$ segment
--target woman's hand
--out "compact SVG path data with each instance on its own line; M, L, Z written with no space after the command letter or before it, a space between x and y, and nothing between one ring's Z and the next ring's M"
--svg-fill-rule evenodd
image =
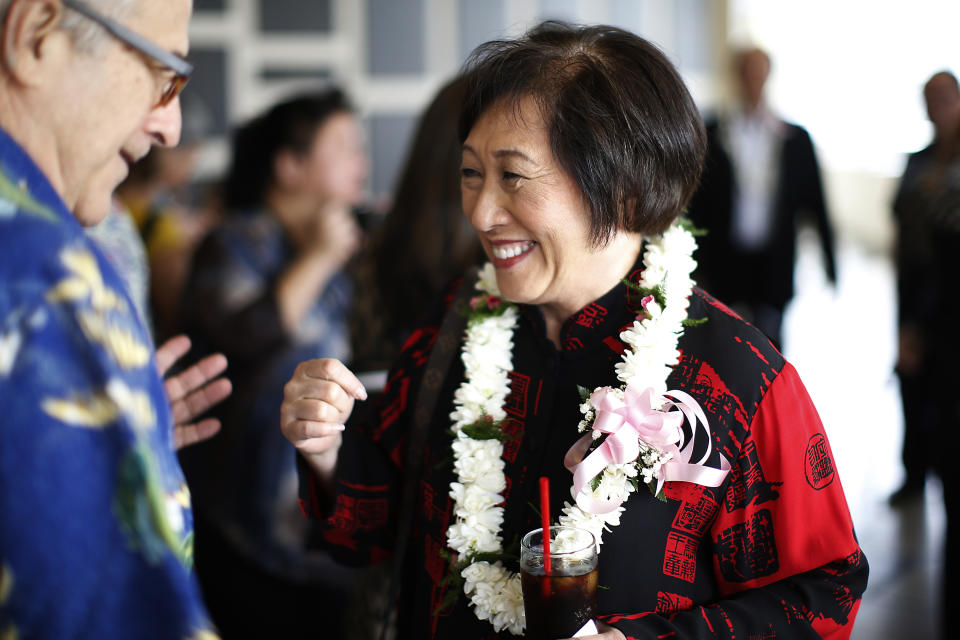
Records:
M365 400L367 395L363 385L345 365L335 359L313 359L300 364L284 388L284 398L281 409L281 429L284 435L297 449L315 471L325 488L332 489L334 472L345 423L352 411L355 400Z
M302 229L298 229L292 236L299 239L299 253L297 257L277 280L276 293L281 322L291 335L296 335L303 319L313 306L330 281L360 248L362 234L351 212L343 207L329 205L317 212L314 219Z
M352 212L349 208L330 203L318 213L314 223L311 250L325 256L339 269L359 250L362 238L362 233Z

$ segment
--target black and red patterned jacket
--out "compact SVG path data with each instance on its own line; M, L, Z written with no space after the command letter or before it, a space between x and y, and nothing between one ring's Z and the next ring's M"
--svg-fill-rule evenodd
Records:
M707 415L715 446L734 464L724 484L716 489L678 482L666 484L667 503L660 502L642 487L626 503L621 525L604 535L600 559L599 617L631 638L848 638L867 580L868 566L860 549L823 425L796 371L761 334L703 291L694 289L689 317L709 319L701 325L687 328L679 344L682 359L669 378L667 388L684 390L697 400ZM623 283L565 322L559 350L546 338L539 310L524 306L514 338L512 389L507 401L508 432L518 437L505 444L507 486L503 539L506 546L538 525L537 477L548 475L553 488L552 513L559 514L572 479L561 460L578 435L578 387L618 386L614 366L625 347L618 334L634 320ZM304 511L326 520L326 538L337 558L352 564L380 561L391 557L408 424L417 392L442 313L411 336L391 372L378 424L349 425L340 455L336 500L321 500L308 473L301 484ZM428 439L401 595L400 624L403 638L511 638L506 630L498 636L488 622L477 620L462 593L454 606L440 610L448 587L442 583L449 567L441 555L453 511L448 484L454 480L449 429L453 393L464 375L458 359L445 380ZM716 452L708 464L719 466Z

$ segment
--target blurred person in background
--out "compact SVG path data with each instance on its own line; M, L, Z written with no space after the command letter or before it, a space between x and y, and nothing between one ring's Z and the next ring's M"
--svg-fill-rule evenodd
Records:
M353 350L352 366L357 370L372 400L381 394L389 368L403 345L422 320L424 313L454 279L462 275L470 265L479 265L484 259L483 250L473 229L462 213L459 166L461 146L457 128L465 87L464 79L456 77L441 88L421 116L394 189L389 209L359 256L349 267L355 283L354 309L350 321ZM381 565L360 571L358 589L365 596L356 603L351 625L355 638L377 638L388 596L388 567ZM377 403L372 401L357 406L350 421L360 423L376 420Z
M783 121L767 104L764 93L771 66L769 54L753 47L736 53L735 66L739 103L730 114L707 120L709 147L701 186L689 208L689 216L707 234L700 238L698 281L769 337L779 349L783 347L781 331L784 309L794 294L794 267L799 224L808 220L814 223L819 235L828 281L836 285L836 269L833 234L827 211L817 160L809 134L803 127Z
M483 251L473 229L462 214L459 167L461 148L457 127L465 83L458 77L445 84L422 114L395 187L390 207L361 256L351 267L357 284L351 329L353 336L353 365L358 372L385 371L420 320L425 308L439 295L450 281L463 274L467 267L483 261Z
M935 201L943 195L946 176L960 122L960 91L956 77L947 70L932 75L924 86L923 94L928 117L933 127L933 139L927 147L909 156L893 205L896 230L896 254L899 340L896 370L900 383L904 422L902 453L905 481L889 498L893 506L911 503L922 497L928 472L933 470L935 453L929 445L938 430L940 403L929 401L928 394L942 374L934 368L935 351L941 348L934 329L941 320L937 297L953 288L953 281L941 282L950 272L943 272L937 262L934 244L936 229L931 211Z
M197 570L211 614L225 638L266 637L303 638L321 610L332 633L338 632L353 574L330 564L325 555L306 551L307 529L297 507L295 455L276 427L276 408L284 383L301 359L323 356L351 359L348 323L353 294L344 266L359 248L361 235L353 210L363 197L368 165L359 124L342 90L333 89L288 98L237 130L233 140L232 159L224 187L225 218L198 246L184 289L182 305L183 329L203 350L223 352L229 358L236 391L216 414L231 427L214 439L183 452L181 458L193 492L197 521Z
M114 196L111 201L111 208L105 219L93 226L85 228L86 233L93 239L123 279L139 316L150 333L153 337L153 323L151 317L149 297L150 285L150 272L145 245L130 211Z
M116 191L117 207L127 210L142 238L147 255L149 284L148 293L150 322L158 341L163 341L178 331L180 297L192 255L198 243L216 221L217 212L205 203L195 205L189 190L195 176L195 168L203 138L209 128L209 115L198 98L185 95L184 99L182 140L179 146L170 149L156 148L131 168L130 174ZM124 215L118 212L110 217Z
M190 0L0 0L0 282L0 408L0 638L215 638L191 570L193 529L187 489L174 453L177 435L174 425L203 403L205 371L189 369L190 376L163 383L162 375L183 351L183 340L157 354L119 274L83 230L108 215L112 191L151 146L175 146L181 134L179 93L193 70L186 60ZM201 397L189 393L195 382Z
M957 623L952 607L960 595L955 576L960 569L960 473L955 457L960 439L960 404L956 391L960 383L956 362L960 352L960 335L956 329L960 310L956 281L960 268L960 90L955 74L940 72L932 76L923 89L928 115L934 129L934 139L927 148L910 156L894 206L901 237L898 254L901 336L898 370L904 395L905 432L904 465L921 459L926 467L933 467L941 476L946 517L945 556L942 581L941 626L942 638L957 638ZM892 497L902 500L922 495L925 475L910 477L911 467L907 467L908 476L916 485L907 484ZM913 444L913 455L908 458L908 444Z

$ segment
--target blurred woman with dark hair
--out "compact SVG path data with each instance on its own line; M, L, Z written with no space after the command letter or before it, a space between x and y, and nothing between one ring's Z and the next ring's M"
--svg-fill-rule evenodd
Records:
M197 520L197 569L210 610L225 637L299 637L304 610L297 604L321 598L335 621L344 609L335 571L328 571L326 560L304 553L306 533L296 513L294 454L275 428L277 399L298 361L313 357L351 358L348 324L353 289L343 268L359 247L361 235L352 210L362 199L368 166L359 125L342 91L334 89L288 99L239 129L235 134L232 160L224 189L227 218L205 238L196 253L182 304L184 329L199 347L227 354L236 392L218 413L225 427L219 437L184 453L182 460L194 497ZM328 594L321 580L333 583Z
M362 259L354 265L357 292L351 329L354 349L353 368L361 372L383 370L389 367L403 343L418 326L424 311L449 283L472 265L479 265L483 259L483 251L473 229L462 213L459 166L461 152L458 123L465 87L464 79L457 77L443 85L422 114L397 182L389 209L375 231Z

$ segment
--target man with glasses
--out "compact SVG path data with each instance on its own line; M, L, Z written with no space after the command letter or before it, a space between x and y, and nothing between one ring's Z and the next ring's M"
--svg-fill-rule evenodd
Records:
M174 146L180 137L179 93L192 69L185 59L191 0L0 0L0 638L213 638L192 570L192 522L189 497L174 451L172 424L204 403L203 390L188 398L158 375L170 364L170 353L156 354L118 275L82 231L107 216L112 191L153 145ZM179 380L191 389L203 382Z

